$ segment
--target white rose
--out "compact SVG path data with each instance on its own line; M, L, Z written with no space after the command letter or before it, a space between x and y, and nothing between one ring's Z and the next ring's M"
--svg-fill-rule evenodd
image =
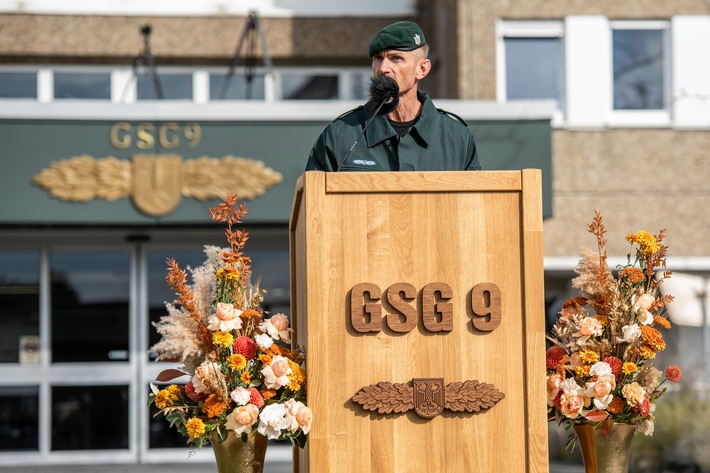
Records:
M636 298L634 302L634 307L638 310L649 310L655 300L655 297L649 294L645 293Z
M607 362L603 362L598 362L594 364L590 367L590 376L596 376L601 377L613 375L611 366Z
M281 435L283 430L288 428L291 422L287 418L288 413L283 403L276 403L264 407L262 411L259 415L259 425L257 430L260 434L265 436L269 439L278 439Z
M653 315L647 310L641 310L637 313L637 317L639 321L642 325L649 325L653 323L654 319L653 320Z
M251 394L250 390L243 387L238 387L230 393L230 397L233 399L236 404L241 406L245 405L249 402Z
M639 338L641 334L638 324L634 324L630 325L627 325L621 328L624 336L616 339L620 342L632 342Z
M271 347L273 345L274 341L268 334L263 333L263 334L256 335L255 340L257 344L260 348L267 349Z

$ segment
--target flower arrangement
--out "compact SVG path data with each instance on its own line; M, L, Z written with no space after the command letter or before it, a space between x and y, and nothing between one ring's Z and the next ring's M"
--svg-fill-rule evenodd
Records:
M601 215L597 211L588 231L596 236L598 251L581 248L581 259L575 270L577 274L572 283L581 295L564 302L560 315L548 338L553 344L546 352L548 412L550 419L569 427L583 423L591 423L607 435L614 423L635 424L637 432L653 435L655 402L667 391L662 386L665 381L678 382L682 375L678 366L670 366L663 372L655 368L651 360L666 347L661 330L669 329L671 325L664 312L673 297L659 295L659 285L672 274L666 269L667 246L663 245L665 229L653 236L643 230L625 237L631 246L626 264L618 267L615 275L607 264L605 229Z
M290 340L289 320L283 313L266 318L261 306L265 292L251 282L250 259L242 253L249 233L232 228L241 222L247 212L245 205L237 205L237 195L231 195L210 211L211 219L227 224L225 233L230 247L222 249L212 246L205 246L206 261L200 266L187 271L180 268L175 260L169 258L167 282L177 295L176 301L166 305L167 313L154 325L162 338L151 350L158 352L158 359L183 363L182 369L162 371L157 380L165 383L187 374L192 378L184 385L172 384L160 390L152 384L148 404L154 404L170 423L188 438L188 444L200 447L215 439L222 443L231 431L245 442L257 432L269 439L289 439L296 445L303 447L312 423L312 411L304 404L306 391L303 353L285 346ZM187 272L191 272L192 284L187 281Z

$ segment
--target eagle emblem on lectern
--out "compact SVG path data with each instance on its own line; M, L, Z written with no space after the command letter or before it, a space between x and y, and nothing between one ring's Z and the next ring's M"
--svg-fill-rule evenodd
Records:
M381 414L403 413L413 409L421 418L432 418L442 413L444 409L456 412L477 412L491 408L506 396L491 384L480 382L476 380L468 380L461 382L454 382L444 385L444 378L415 378L409 383L393 383L384 381L361 388L351 399L367 411L376 411Z

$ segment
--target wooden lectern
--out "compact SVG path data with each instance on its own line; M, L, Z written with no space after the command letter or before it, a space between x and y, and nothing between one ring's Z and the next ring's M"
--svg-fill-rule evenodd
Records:
M542 240L541 171L327 173L309 170L298 180L290 224L291 278L291 314L294 330L294 344L306 348L308 405L315 415L307 447L294 460L294 470L301 473L347 473L466 472L512 473L548 471L545 373L545 335Z

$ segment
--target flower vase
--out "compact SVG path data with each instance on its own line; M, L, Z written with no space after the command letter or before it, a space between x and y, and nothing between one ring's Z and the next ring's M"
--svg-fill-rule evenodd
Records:
M631 443L635 432L635 424L614 424L606 437L601 429L594 429L591 424L580 424L574 426L581 451L585 468L585 473L628 473Z
M218 473L263 473L264 461L268 440L267 438L257 433L249 436L247 442L244 442L232 432L229 432L225 441L220 444L216 436L212 437L211 442L216 460Z

